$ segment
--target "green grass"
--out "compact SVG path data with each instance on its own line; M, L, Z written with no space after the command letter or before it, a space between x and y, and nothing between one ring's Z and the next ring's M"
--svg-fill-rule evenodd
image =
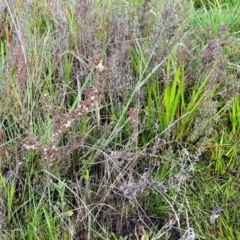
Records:
M43 1L35 1L28 7L20 0L13 10L9 5L0 15L0 207L0 239L58 239L62 240L77 239L227 239L239 239L239 155L240 118L239 81L240 57L239 38L239 1L216 0L212 1L139 1L91 1L76 4L72 1ZM224 209L214 223L209 222L212 211L217 206Z

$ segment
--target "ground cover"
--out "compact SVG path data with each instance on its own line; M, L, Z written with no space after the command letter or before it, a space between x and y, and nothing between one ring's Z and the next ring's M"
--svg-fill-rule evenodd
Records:
M235 1L136 0L128 1L97 0L75 1L46 0L36 1L3 1L0 10L0 203L0 239L111 239L115 240L126 239L239 239L239 188L240 165L239 160L240 114L239 82L240 78L239 3Z

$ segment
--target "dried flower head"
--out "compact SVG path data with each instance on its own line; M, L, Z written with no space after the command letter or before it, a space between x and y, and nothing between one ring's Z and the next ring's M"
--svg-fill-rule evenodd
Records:
M103 64L102 60L101 60L96 67L101 73L105 68Z

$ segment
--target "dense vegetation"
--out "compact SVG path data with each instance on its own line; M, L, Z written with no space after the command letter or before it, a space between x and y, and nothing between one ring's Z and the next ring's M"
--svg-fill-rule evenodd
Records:
M185 0L99 0L71 1L65 0L12 1L2 0L6 8L0 12L0 207L0 239L47 239L51 240L90 239L180 239L184 240L199 239L240 239L239 199L240 187L239 183L240 169L239 159L240 133L240 20L238 0L189 1Z

